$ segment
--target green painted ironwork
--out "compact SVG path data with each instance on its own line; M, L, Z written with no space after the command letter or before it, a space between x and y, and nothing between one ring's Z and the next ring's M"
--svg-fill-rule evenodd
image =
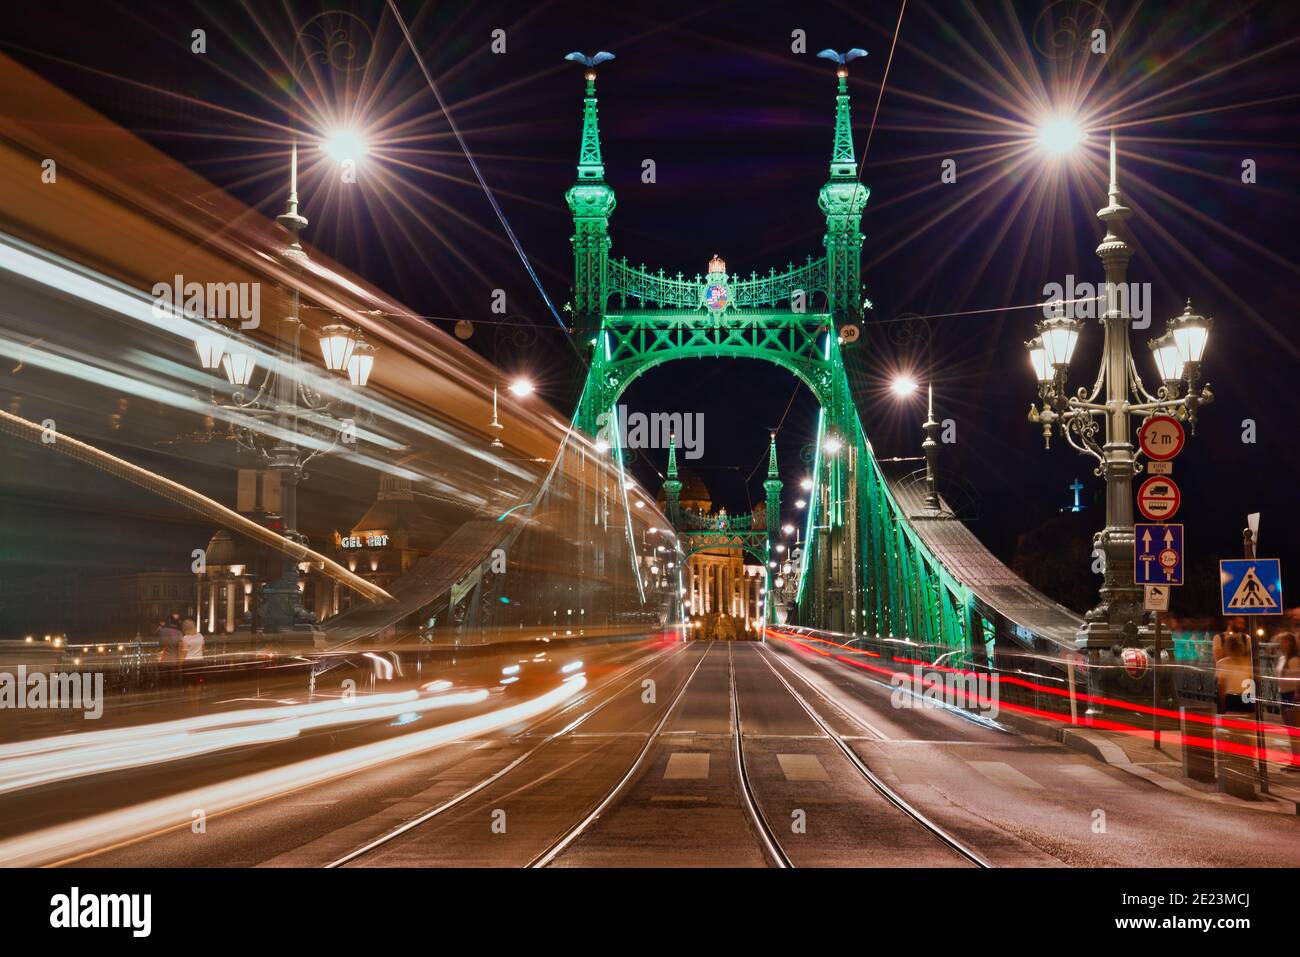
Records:
M730 515L723 509L718 512L704 513L693 511L682 512L674 522L674 530L685 558L697 552L718 549L741 549L749 553L766 568L772 553L769 525L756 523L750 514Z
M607 294L606 303L616 299L618 309L637 308L701 309L700 292L704 279L700 274L685 279L680 272L671 277L661 269L654 273L647 271L644 265L633 267L624 259L609 262ZM812 308L817 304L826 302L828 286L827 262L825 257L814 260L809 256L803 266L788 264L785 270L779 273L773 268L764 276L751 271L750 278L737 281L731 286L732 300L736 306L762 307L794 302L798 293L803 293L804 308Z
M860 220L870 192L858 181L845 68L838 69L835 128L829 179L818 194L826 224L823 257L733 281L723 260L715 256L705 274L690 278L611 259L608 225L616 200L603 176L592 71L588 75L578 181L566 196L575 219L574 323L593 348L588 378L575 415L575 425L593 436L632 380L661 363L701 357L744 358L770 362L788 371L809 387L821 407L803 552L795 607L800 622L852 634L901 637L940 646L966 649L974 619L971 594L924 545L891 493L864 432L845 369L838 329L862 319ZM772 594L770 560L779 526L781 489L773 436L765 482L767 527L755 528L747 515L728 518L725 527L709 526L722 518L682 513L674 436L664 488L668 515L685 554L711 548L742 548L763 560Z

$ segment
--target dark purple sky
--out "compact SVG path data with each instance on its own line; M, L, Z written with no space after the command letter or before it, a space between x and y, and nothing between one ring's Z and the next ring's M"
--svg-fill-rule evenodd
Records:
M853 65L855 135L861 158L898 16L898 4L428 4L399 4L455 118L553 302L570 299L570 223L562 194L574 179L581 105L581 71L560 59L569 50L611 49L619 58L600 72L600 109L607 175L619 198L612 225L615 255L691 276L716 252L743 273L820 254L823 222L815 202L830 158L834 86L830 65L812 55L823 47L865 46L871 55ZM899 409L882 387L900 366L934 381L940 416L956 420L958 442L942 451L944 473L958 476L980 537L1008 559L1019 536L1066 505L1076 475L1094 502L1102 489L1087 460L1056 441L1049 453L1024 416L1036 391L1021 342L1031 336L1035 311L983 311L1041 301L1044 283L1099 279L1101 178L1061 180L1053 192L1038 183L1039 165L982 164L1015 135L999 122L1026 108L1035 90L1060 91L1063 76L1098 65L1045 24L1097 16L1092 4L1038 1L1011 4L908 3L862 178L873 192L864 219L864 283L874 306L853 360L863 387L859 405L878 455L916 455L921 408ZM1177 465L1190 549L1206 558L1236 556L1245 512L1264 512L1263 549L1295 567L1295 403L1298 156L1293 136L1300 85L1300 4L1106 4L1109 51L1085 107L1115 98L1104 115L1123 123L1121 164L1137 249L1129 278L1152 283L1155 329L1189 297L1216 322L1205 372L1218 396ZM291 57L297 28L338 4L139 3L41 4L0 28L3 49L271 216L279 210L283 160L273 131L213 106L283 122L302 111L301 93L277 83L277 52ZM355 195L325 207L304 196L310 240L422 314L478 320L471 345L508 367L529 368L557 408L572 407L582 371L512 249L382 3L345 7L372 27L383 79L368 87L388 114L383 129L407 122L404 157L425 171L386 165L412 210L374 208ZM666 366L640 379L625 399L635 409L706 413L706 451L699 468L720 503L736 509L761 499L760 474L745 482L778 423L784 472L792 479L815 426L815 404L787 373L761 364L710 361ZM538 327L525 346L489 328L489 290L506 289L513 315ZM1088 324L1071 385L1091 385L1100 349L1100 328ZM196 26L208 30L208 53L192 55L188 35ZM940 161L957 157L958 183L940 183ZM1134 338L1139 368L1154 379L1142 333ZM1256 160L1258 183L1241 183L1241 162ZM493 29L506 30L507 53L489 51ZM807 31L808 53L791 52L793 30ZM657 183L641 182L642 160L655 159ZM1240 441L1245 418L1256 421L1257 444ZM971 313L910 324L899 316ZM650 481L661 454L637 466Z

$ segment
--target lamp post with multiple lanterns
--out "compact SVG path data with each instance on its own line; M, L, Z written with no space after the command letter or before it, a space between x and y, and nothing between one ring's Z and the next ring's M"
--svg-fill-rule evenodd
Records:
M237 332L213 322L194 339L201 366L210 371L221 370L234 390L229 400L211 399L215 406L239 414L233 435L240 447L258 456L262 467L279 475L281 533L295 541L306 542L297 528L297 486L306 476L304 468L315 456L332 451L340 441L348 444L355 440L355 419L335 414L333 401L309 385L301 352L300 292L296 284L290 284L289 314L280 320L277 330L279 360L264 371L261 383L251 395L246 393L257 370L257 352L251 343ZM298 584L298 563L293 557L283 556L279 575L265 586L259 618L266 632L313 631L316 616L304 608ZM374 366L376 350L348 325L336 321L320 329L319 344L325 369L347 379L354 388L365 388ZM276 220L288 232L288 241L280 255L296 276L308 259L298 236L308 223L298 210L297 175L298 159L296 142L292 148L290 190L286 209Z
M1130 350L1129 334L1132 321L1123 284L1132 250L1127 241L1124 221L1131 211L1123 205L1117 182L1114 133L1110 138L1109 204L1097 213L1107 230L1096 251L1105 268L1103 335L1103 359L1093 387L1070 394L1066 383L1069 364L1083 327L1060 302L1047 304L1051 314L1038 324L1036 337L1026 344L1038 382L1041 405L1031 404L1029 420L1040 427L1046 446L1057 428L1073 448L1098 460L1095 472L1106 480L1106 525L1094 539L1104 558L1100 603L1087 614L1076 645L1100 665L1103 652L1144 630L1143 594L1134 580L1133 477L1142 469L1133 442L1132 416L1172 415L1194 427L1198 409L1214 399L1208 385L1198 387L1200 366L1208 340L1210 320L1194 313L1189 302L1183 313L1168 322L1167 332L1149 343L1163 384L1153 396L1145 387Z

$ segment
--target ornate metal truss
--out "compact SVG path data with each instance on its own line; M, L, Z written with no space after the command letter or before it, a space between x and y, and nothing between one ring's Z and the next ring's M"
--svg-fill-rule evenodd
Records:
M864 433L844 367L839 329L862 318L860 218L869 193L856 179L845 68L838 68L835 132L830 178L819 194L819 206L826 218L825 256L733 281L723 260L715 255L706 274L689 278L611 258L608 223L616 204L612 188L606 183L598 133L594 69L588 68L578 179L566 196L574 217L575 288L572 309L577 331L594 348L588 377L574 423L589 434L597 434L602 415L615 414L619 397L637 376L665 362L704 357L749 358L776 364L807 385L822 407L795 610L800 622L850 633L900 637L953 648L968 648L986 637L972 610L972 594L927 548L892 495ZM664 487L682 555L713 548L742 548L764 561L769 595L773 593L770 562L782 504L773 438L766 481L768 528L753 528L747 520L732 519L727 528L698 527L708 520L681 513L674 446Z
M835 366L841 360L830 335L830 317L825 314L810 315L776 311L756 311L719 318L666 310L605 314L577 421L580 428L594 433L599 413L611 409L628 385L641 374L665 362L688 358L720 357L757 359L774 363L792 373L807 385L823 406L831 400Z
M757 525L750 514L728 515L725 510L708 514L678 510L673 522L681 552L685 558L698 552L716 549L743 549L767 566L771 552L767 525ZM676 475L675 456L670 468L671 475Z
M700 307L700 290L705 280L699 273L687 280L681 272L669 277L662 268L656 273L648 272L645 266L631 267L625 258L610 261L606 299L607 308L615 299L619 310L626 310L634 300L633 308L695 309ZM801 292L807 310L827 302L828 286L827 259L823 257L814 260L810 255L803 266L788 265L780 274L773 268L764 276L751 271L749 278L736 281L730 287L732 302L739 307L774 307L782 303L792 303Z

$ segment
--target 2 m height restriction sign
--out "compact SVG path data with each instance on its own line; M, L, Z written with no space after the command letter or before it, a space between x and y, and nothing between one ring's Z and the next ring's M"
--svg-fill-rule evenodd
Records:
M1178 420L1168 415L1156 415L1146 420L1138 431L1139 447L1153 461L1164 461L1171 460L1181 452L1186 438L1184 427Z

